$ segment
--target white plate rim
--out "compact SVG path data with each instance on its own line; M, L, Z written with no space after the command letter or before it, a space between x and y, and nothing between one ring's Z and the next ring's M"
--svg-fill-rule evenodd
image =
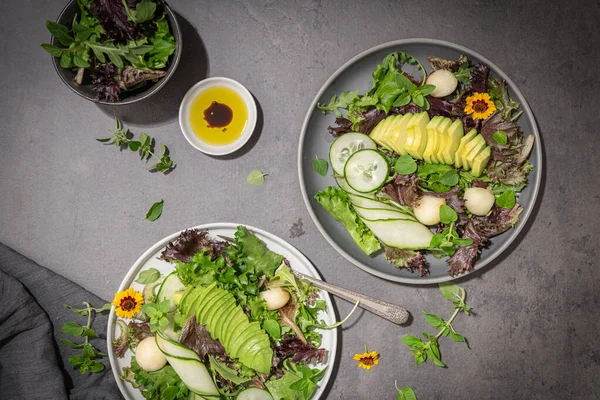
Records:
M366 272L387 280L408 284L425 285L457 280L481 270L502 254L514 241L520 234L537 204L543 171L542 141L535 117L525 98L517 86L501 69L488 59L475 51L463 46L443 40L426 38L411 38L386 42L372 47L356 55L346 62L333 73L320 88L310 105L303 121L299 140L297 161L298 175L302 197L308 212L319 231L331 246L349 262ZM359 60L383 49L410 44L430 44L444 46L466 54L473 53L483 62L492 68L495 74L506 81L514 92L518 94L521 99L520 103L525 115L531 116L532 128L531 134L535 136L534 147L537 151L535 162L536 173L533 181L529 183L532 187L532 196L531 207L524 209L517 225L512 228L512 238L496 248L485 260L478 260L473 270L454 277L449 275L438 278L423 278L419 277L409 278L394 275L379 271L357 260L334 241L319 220L312 208L303 177L303 158L305 138L310 119L315 110L319 100L332 83L347 69Z
M308 272L307 275L317 278L322 279L319 273L307 257L292 245L283 239L262 229L245 224L216 222L189 227L169 235L157 242L142 254L134 263L119 286L118 292L130 287L134 279L139 273L142 268L150 258L165 247L169 241L174 241L185 229L192 229L207 230L210 236L211 230L220 229L235 231L238 226L244 226L252 233L257 235L269 247L269 241L286 249L290 254L299 259ZM319 400L328 386L333 371L336 365L339 328L321 331L324 336L330 333L331 349L327 348L328 353L326 367L327 369L323 378L319 383L315 392L310 400ZM125 382L120 379L119 375L120 371L112 347L112 342L114 338L113 332L116 322L115 306L112 306L110 312L107 325L106 338L107 350L110 364L114 378L123 397L128 400L134 400L126 389ZM319 290L320 298L326 301L328 318L336 319L335 309L330 295L323 290ZM287 254L281 254L287 259Z

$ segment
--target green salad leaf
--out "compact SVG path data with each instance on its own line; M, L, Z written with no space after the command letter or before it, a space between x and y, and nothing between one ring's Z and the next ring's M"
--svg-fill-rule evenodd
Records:
M316 193L315 198L332 216L335 219L342 223L352 238L365 254L369 255L381 248L379 241L371 231L358 216L355 211L351 208L351 203L347 193L343 189L332 187L329 187Z
M243 226L239 226L235 234L235 247L230 247L229 255L235 257L238 263L242 263L247 267L247 271L259 276L263 275L268 279L273 277L276 269L280 266L283 260L283 256L273 252L267 248L265 244L258 238L249 232L247 228Z
M124 375L119 377L123 380L131 383L134 387L139 388L144 398L150 400L172 400L179 399L181 400L188 399L189 394L189 390L181 380L173 368L168 364L161 369L153 372L147 372L141 369L135 358L136 357L132 357L131 362L131 366L123 368Z

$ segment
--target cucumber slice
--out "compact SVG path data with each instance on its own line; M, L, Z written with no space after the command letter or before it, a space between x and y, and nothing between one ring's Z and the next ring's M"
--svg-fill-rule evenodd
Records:
M273 397L266 391L261 389L255 388L248 388L239 393L236 399L239 400L273 400Z
M202 397L209 396L207 397L219 396L219 392L213 381L211 376L206 367L200 360L199 356L192 350L176 342L165 337L158 331L155 337L157 345L177 374L188 388Z
M173 357L191 359L199 359L198 355L194 351L187 347L171 339L165 335L165 333L159 330L156 333L155 337L158 348L165 354L167 354Z
M351 188L343 177L336 177L336 181L339 187L345 191L350 194L355 194L366 197L373 198L374 200L376 192L362 193L360 193Z
M344 168L344 177L349 186L358 192L365 193L376 191L382 187L388 178L390 172L388 162L384 155L377 150L365 149L356 152L349 157Z
M405 219L387 220L372 220L362 219L365 224L381 242L383 242L386 246L401 249L424 249L429 248L433 233L425 226L419 222Z
M351 202L354 206L362 207L365 208L382 209L394 211L398 211L400 210L396 207L385 202L366 197L363 195L358 195L349 193L348 195Z
M175 310L176 306L173 300L174 293L179 291L183 292L187 287L180 281L175 271L167 276L161 285L158 292L157 297L157 301L160 302L167 300L171 301L170 302L170 307L169 311L171 312Z
M331 144L329 153L330 163L335 174L340 175L344 174L344 167L349 157L356 152L365 149L376 149L377 147L374 141L367 135L360 133L350 132L340 136Z
M415 221L415 218L412 216L404 213L400 211L374 208L367 208L356 206L353 207L359 216L365 219L372 220L380 220L401 219L405 219Z

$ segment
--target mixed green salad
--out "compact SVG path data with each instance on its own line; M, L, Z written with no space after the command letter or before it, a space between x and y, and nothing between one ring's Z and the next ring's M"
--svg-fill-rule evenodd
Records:
M133 354L130 366L123 368L121 379L136 387L146 399L179 399L302 400L310 398L324 375L327 350L321 347L321 336L316 328L326 328L318 316L326 307L325 301L319 298L318 289L293 275L289 262L284 257L269 250L262 241L244 227L239 225L234 238L223 241L212 240L206 231L194 229L184 231L175 241L169 243L160 258L174 264L174 272L162 277L156 269L146 269L138 275L136 282L144 284L142 309L130 318L118 320L121 335L112 343L115 356L122 357L130 350ZM128 300L135 301L134 296L125 292L116 298L117 316L123 317L119 305L125 308Z
M150 81L155 81L165 76L170 57L175 51L175 40L171 32L167 19L163 0L76 0L78 12L69 26L50 21L46 22L46 27L60 45L41 44L45 50L59 60L60 67L76 71L75 81L77 85L91 84L97 100L115 102L120 101L124 93L142 88Z
M372 73L373 82L370 90L361 96L357 90L334 95L329 103L316 106L324 113L333 112L336 116L335 123L328 131L336 138L330 147L329 159L337 184L316 193L315 198L334 218L343 224L357 245L369 256L383 250L387 260L397 267L418 271L422 277L430 273L425 255L429 253L438 258L447 257L450 276L456 276L472 270L482 248L488 246L491 238L508 230L516 224L523 209L518 202L518 194L527 186L527 176L534 166L527 160L533 147L534 135L525 135L517 122L521 114L520 105L511 98L505 81L491 76L489 67L481 62L474 64L465 54L456 60L429 57L430 73L411 55L399 51L388 54Z

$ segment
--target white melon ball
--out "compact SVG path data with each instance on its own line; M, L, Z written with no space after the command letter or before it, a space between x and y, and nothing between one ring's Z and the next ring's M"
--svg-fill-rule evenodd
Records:
M267 310L275 310L280 308L287 304L290 298L290 293L280 288L271 288L273 289L268 289L260 293L260 297L266 302L267 306Z
M415 216L419 222L425 225L434 225L440 223L440 206L446 204L445 199L433 196L426 195L417 200L417 205L413 208Z
M140 341L136 349L135 356L137 362L142 369L147 372L151 372L159 370L165 366L167 362L167 360L163 353L161 352L156 343L155 337L148 337Z
M490 211L493 206L495 202L495 197L492 191L486 188L474 187L466 189L464 194L465 204L466 207L472 214L480 216L484 216Z
M454 92L457 87L458 83L457 79L453 73L447 70L440 69L433 72L428 76L426 83L433 85L436 87L430 95L434 97L439 98L444 97Z

